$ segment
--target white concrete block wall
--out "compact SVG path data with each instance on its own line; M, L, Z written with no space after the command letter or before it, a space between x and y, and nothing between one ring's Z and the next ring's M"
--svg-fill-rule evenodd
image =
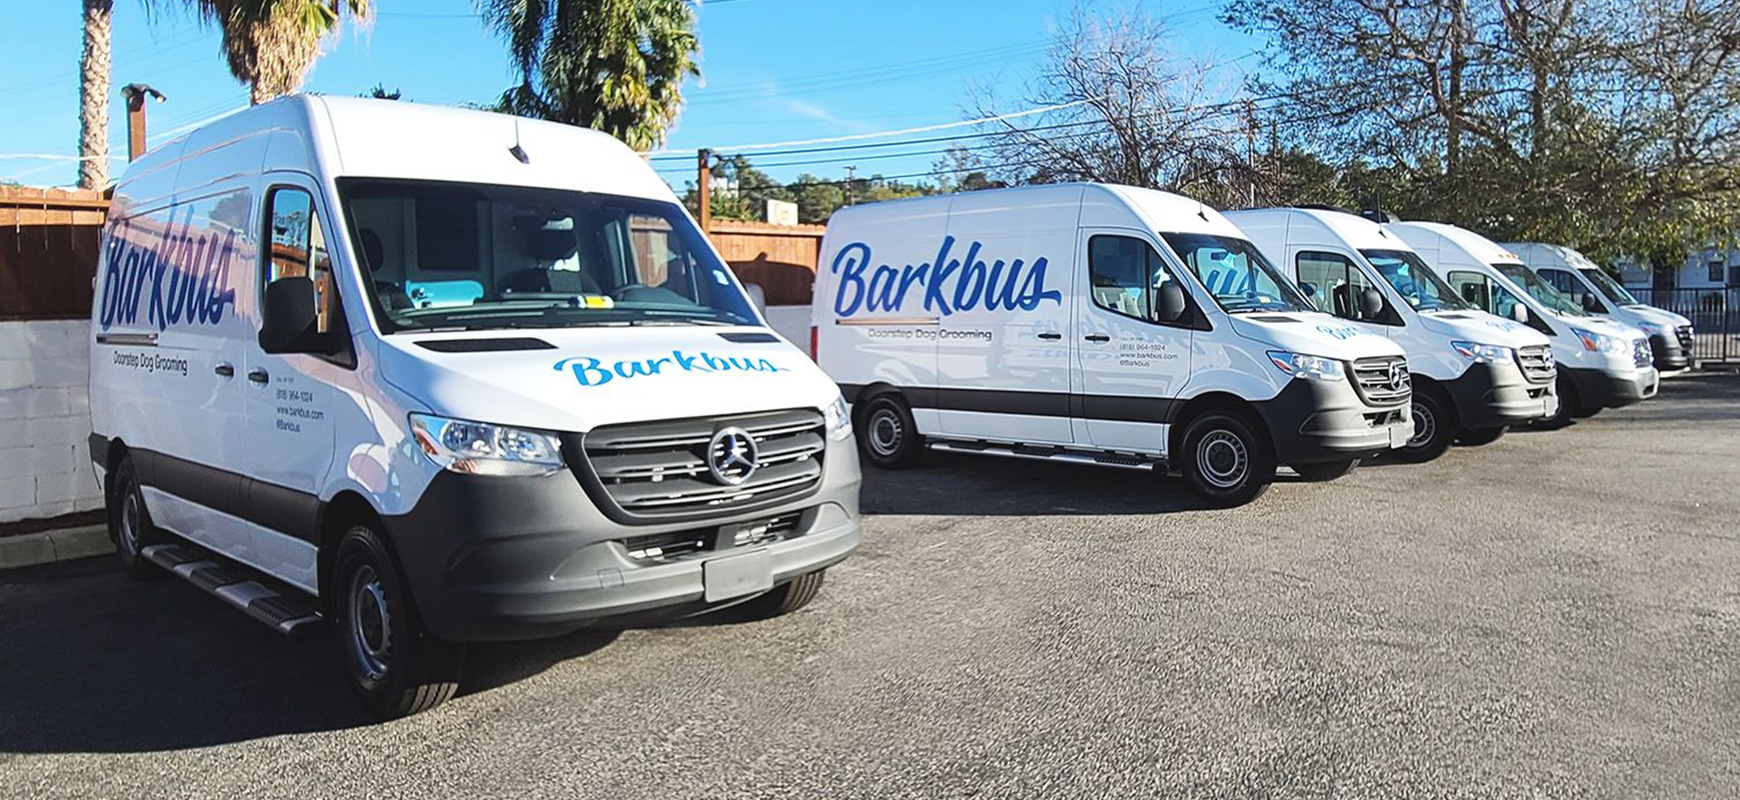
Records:
M89 465L87 437L90 431L88 392L88 321L0 322L0 522L49 517L102 507L100 489Z

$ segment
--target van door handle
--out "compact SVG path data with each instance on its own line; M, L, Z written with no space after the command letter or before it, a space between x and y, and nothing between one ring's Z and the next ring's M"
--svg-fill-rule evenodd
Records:
M217 375L227 378L234 377L234 368L230 363L224 362L220 362L215 366L214 370Z
M1098 343L1102 343L1109 342L1110 338L1108 335L1100 334L1091 334L1084 337L1086 341Z
M1045 333L1041 333L1037 334L1037 338L1044 340L1052 340L1050 341L1060 340L1062 337L1060 333L1049 332Z
M269 375L267 371L263 369L257 369L250 371L247 375L248 379L252 382L263 385L267 383L269 379Z

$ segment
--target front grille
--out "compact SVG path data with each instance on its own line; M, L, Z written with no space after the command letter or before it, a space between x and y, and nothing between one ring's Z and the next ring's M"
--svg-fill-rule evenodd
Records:
M1654 358L1653 351L1647 339L1634 339L1633 344L1634 365L1637 367L1646 367L1652 365Z
M603 495L605 510L628 522L658 522L732 514L807 495L819 486L825 445L823 416L818 410L800 409L738 416L661 421L600 427L580 438L579 449L585 454L578 471L587 488ZM715 478L706 460L716 432L737 427L748 433L755 445L755 468L735 486ZM744 471L740 465L724 470L727 478L740 478Z
M1692 325L1682 325L1675 329L1676 337L1682 349L1690 353L1693 349L1695 338L1695 332Z
M1411 395L1410 375L1404 357L1373 357L1356 360L1352 364L1353 383L1359 396L1369 405L1384 406L1406 403Z
M1556 372L1554 360L1550 345L1538 345L1517 348L1516 357L1519 367L1527 380L1536 383L1546 383L1554 380Z

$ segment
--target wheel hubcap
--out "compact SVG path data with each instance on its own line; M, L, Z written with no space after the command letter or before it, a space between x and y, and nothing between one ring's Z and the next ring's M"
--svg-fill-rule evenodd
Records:
M129 485L127 493L123 501L120 518L120 537L121 545L127 553L134 554L138 552L138 532L142 522L140 518L140 508L136 492Z
M390 660L391 632L388 607L378 575L372 567L364 565L355 572L351 582L350 611L346 620L353 659L361 674L369 680L378 681L386 677Z
M1247 446L1235 434L1223 430L1215 430L1201 439L1196 447L1196 459L1205 481L1216 488L1225 489L1234 487L1244 480L1249 462Z
M871 416L868 427L870 448L879 456L891 456L898 450L903 433L903 425L899 415L889 409L880 409Z
M1423 446L1432 440L1436 433L1436 424L1435 417L1428 408L1421 404L1416 403L1411 406L1411 411L1415 427L1413 436L1409 439L1406 446L1410 448L1417 448Z

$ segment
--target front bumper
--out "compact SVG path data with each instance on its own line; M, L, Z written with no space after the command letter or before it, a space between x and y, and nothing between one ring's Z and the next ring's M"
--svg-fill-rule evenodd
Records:
M435 636L454 641L507 640L554 636L592 625L682 617L747 598L707 604L702 565L713 558L764 548L769 554L775 586L846 559L860 541L859 485L862 479L851 440L828 442L820 484L814 493L781 505L697 522L629 526L606 518L568 470L536 478L492 478L444 472L432 481L410 513L383 519L423 622ZM797 527L781 541L733 548L716 539L715 548L666 561L638 561L630 557L626 539L687 530L729 528L797 513Z
M1545 418L1557 412L1558 401L1551 382L1531 383L1513 362L1471 364L1460 377L1441 383L1453 401L1459 426L1469 429L1498 428Z
M1586 409L1595 409L1623 407L1654 396L1659 388L1659 373L1651 366L1628 372L1614 372L1593 368L1568 368L1561 364L1557 368L1567 376L1577 392L1577 399Z
M1688 368L1691 364L1690 353L1682 347L1677 337L1662 335L1650 336L1649 342L1653 356L1653 365L1660 372L1676 371Z
M1318 463L1370 457L1403 445L1413 434L1413 425L1407 401L1381 408L1367 405L1348 382L1293 379L1273 399L1253 403L1268 426L1274 445L1277 462L1285 464Z

